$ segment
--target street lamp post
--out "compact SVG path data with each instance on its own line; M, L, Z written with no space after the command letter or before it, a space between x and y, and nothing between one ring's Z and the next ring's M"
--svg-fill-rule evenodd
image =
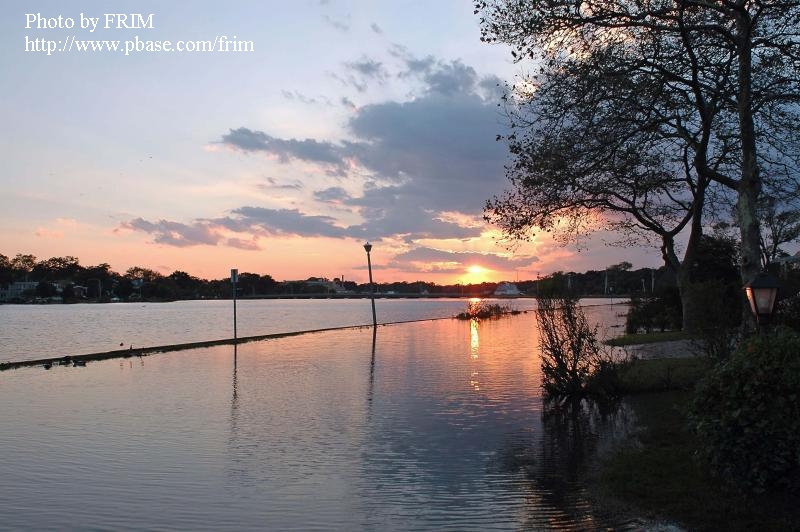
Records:
M373 322L373 327L377 327L377 325L374 296L374 287L371 266L371 261L370 254L372 246L368 241L363 246L367 254L370 289L370 293L371 303Z
M761 272L752 280L745 285L744 289L752 311L756 318L760 332L767 332L770 318L774 310L778 292L780 286L778 281L772 276L765 272Z

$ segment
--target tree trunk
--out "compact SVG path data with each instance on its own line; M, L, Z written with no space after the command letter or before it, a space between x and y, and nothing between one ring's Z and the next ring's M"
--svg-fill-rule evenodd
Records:
M737 108L741 137L741 152L742 158L741 177L738 188L737 215L741 241L741 261L740 268L743 285L752 280L760 271L760 230L757 209L757 202L761 187L761 180L757 160L757 147L752 105L752 20L743 2L737 11L738 81ZM750 320L749 311L743 310L744 323Z

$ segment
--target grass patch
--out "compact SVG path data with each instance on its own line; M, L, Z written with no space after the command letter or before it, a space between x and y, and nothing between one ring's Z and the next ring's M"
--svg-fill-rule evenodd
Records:
M619 347L631 345L647 344L654 343L691 339L684 331L667 331L665 332L639 333L635 334L626 334L622 336L604 341L607 345Z
M674 391L628 397L642 428L638 435L638 444L627 446L608 456L590 479L590 487L597 504L612 511L678 522L692 530L724 530L729 531L762 530L800 530L800 495L770 494L759 496L745 496L727 491L711 476L707 467L696 460L694 451L699 447L693 434L688 431L686 414L692 393L687 391Z
M637 360L620 363L618 367L619 391L624 394L636 394L659 391L692 389L711 367L711 363L706 358L663 358L659 359Z

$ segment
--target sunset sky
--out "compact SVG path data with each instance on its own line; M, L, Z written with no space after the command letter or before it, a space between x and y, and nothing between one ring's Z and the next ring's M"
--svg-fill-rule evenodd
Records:
M3 74L0 217L0 254L32 253L40 258L74 254L86 265L108 262L118 272L136 264L166 273L179 269L205 278L224 278L230 268L270 274L277 279L342 276L362 283L367 278L363 241L372 241L376 281L423 280L442 283L528 279L555 271L597 269L626 260L638 267L661 265L656 249L607 247L614 235L596 235L583 251L557 245L545 234L510 251L481 217L486 200L504 189L507 149L494 138L505 131L498 88L525 68L511 62L508 48L481 44L477 18L469 0L388 2L299 0L222 3L217 1L123 2L7 2L3 4L0 55ZM222 35L229 41L252 41L253 52L168 52L56 51L52 53L25 50L26 39L71 40L126 40L213 41ZM103 28L105 13L152 14L153 28ZM74 19L73 29L26 29L27 13ZM96 31L80 28L81 15L101 18Z

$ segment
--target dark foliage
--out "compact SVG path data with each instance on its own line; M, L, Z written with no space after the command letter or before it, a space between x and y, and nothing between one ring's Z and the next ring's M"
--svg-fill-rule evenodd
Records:
M779 331L769 336L756 336L744 342L730 359L718 365L699 385L692 409L691 422L701 442L701 454L710 464L714 472L734 486L747 491L759 492L774 487L794 489L800 488L800 368L800 336L786 331Z

